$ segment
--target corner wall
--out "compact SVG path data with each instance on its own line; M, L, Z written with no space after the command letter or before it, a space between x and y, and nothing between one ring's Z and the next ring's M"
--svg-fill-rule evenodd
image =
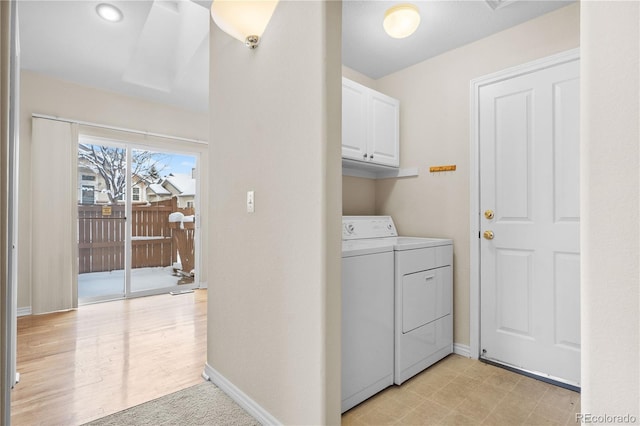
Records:
M470 98L470 80L510 67L574 48L579 46L579 4L575 3L478 41L464 46L377 80L377 90L400 100L401 167L419 169L419 178L383 179L376 183L375 214L392 215L401 234L407 235L454 238L454 342L463 345L470 344L469 315L470 237L469 222ZM457 164L457 171L431 174L429 166Z
M582 412L598 416L636 416L634 423L640 421L640 199L640 2L590 1L582 3L581 116L582 145L581 150L581 206L582 216L581 239L582 262L581 266L582 360ZM610 418L598 423L630 423Z
M2 173L0 180L0 259L0 345L0 423L5 422L9 416L10 402L10 390L5 387L9 373L7 356L9 351L16 348L10 348L8 343L7 322L6 300L9 293L7 277L8 259L7 244L8 210L9 189L8 184L9 117L10 98L9 94L11 61L10 42L11 36L10 3L3 0L0 4L0 144L0 169Z
M212 21L210 41L211 199L209 209L211 217L207 364L276 420L284 424L340 424L340 232L341 192L340 188L341 80L341 2L328 1L280 1L257 49L249 50L241 43L225 34ZM246 199L248 190L255 190L255 213L247 214Z

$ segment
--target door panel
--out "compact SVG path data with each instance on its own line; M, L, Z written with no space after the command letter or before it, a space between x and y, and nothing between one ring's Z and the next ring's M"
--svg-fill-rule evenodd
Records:
M120 203L126 191L126 148L111 145L104 143L100 145L82 141L78 146L77 194L78 224L77 228L78 248L78 299L81 304L124 297L125 291L125 280L126 258L125 252L126 232L126 212L125 205Z
M555 178L554 183L555 221L579 221L579 212L580 208L579 197L579 157L575 155L579 150L579 111L574 101L579 98L579 79L572 79L554 84L553 89L554 110L553 131L554 169Z
M129 292L137 294L151 294L195 288L195 262L196 250L195 241L196 225L195 221L196 191L196 179L193 173L196 167L196 157L172 152L163 152L139 149L132 149L132 167L130 171L131 187L131 270Z
M576 60L484 86L480 90L480 209L494 211L494 218L481 217L481 230L493 230L493 239L482 238L480 246L481 278L481 350L484 358L578 385L580 379L579 242L579 62Z
M531 193L530 188L530 156L531 136L530 132L531 124L531 93L528 91L497 98L495 103L496 133L496 158L510 158L509 162L496 161L495 165L496 169L496 197L495 208L500 215L498 220L530 220Z
M554 253L554 293L555 297L554 304L556 321L555 322L555 344L563 346L575 350L580 350L580 317L572 313L579 312L579 298L574 296L580 292L580 255L573 253Z
M496 307L497 329L503 333L519 335L528 338L532 336L531 315L531 307L533 252L529 251L506 250L498 249L496 255Z

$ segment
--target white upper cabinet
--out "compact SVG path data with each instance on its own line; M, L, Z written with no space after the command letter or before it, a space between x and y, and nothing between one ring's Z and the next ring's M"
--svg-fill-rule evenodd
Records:
M343 77L342 82L342 155L344 159L379 165L395 167L399 167L399 101L390 97L347 79Z

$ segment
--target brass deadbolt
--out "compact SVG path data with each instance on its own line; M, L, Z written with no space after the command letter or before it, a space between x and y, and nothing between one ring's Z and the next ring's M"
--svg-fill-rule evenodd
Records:
M494 217L494 212L491 210L486 210L484 213L485 218L489 220L493 219Z

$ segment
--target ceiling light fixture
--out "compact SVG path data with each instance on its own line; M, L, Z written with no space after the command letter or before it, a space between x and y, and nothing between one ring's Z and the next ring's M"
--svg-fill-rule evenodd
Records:
M123 18L123 13L116 7L110 4L106 3L97 4L96 11L101 18L110 22L120 22Z
M227 34L245 43L251 50L256 48L271 18L278 3L278 0L264 0L260 1L240 0L213 0L211 7L211 16L218 27Z
M418 8L412 4L399 4L388 9L385 13L383 24L385 30L389 36L399 39L407 37L414 33L420 24L420 16Z

